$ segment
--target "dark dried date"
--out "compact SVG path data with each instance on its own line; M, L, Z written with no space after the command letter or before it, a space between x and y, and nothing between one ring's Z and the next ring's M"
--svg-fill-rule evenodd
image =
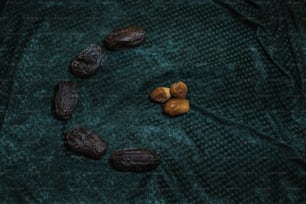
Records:
M93 131L83 128L74 128L66 135L65 140L65 144L67 148L75 152L93 159L100 159L106 152L108 148L108 146L106 142L102 139L101 139L99 135Z
M145 32L143 28L141 27L135 26L131 26L125 28L114 30L107 35L104 39L104 44L107 49L112 50L119 50L131 48L135 47L139 45L144 41L145 37Z
M55 115L59 118L66 120L71 118L76 108L78 101L79 96L76 88L76 84L75 82L67 81L60 81L57 85L57 90L54 98L55 108Z
M78 55L73 59L70 67L71 71L75 76L82 77L84 78L89 77L97 73L99 67L103 65L106 59L106 55L105 50L98 45L96 44L91 44L90 46L85 49Z
M141 172L150 171L156 169L160 162L160 156L155 152L153 150L140 148L132 148L128 149L124 149L113 152L109 160L111 165L115 170L120 171L124 171Z

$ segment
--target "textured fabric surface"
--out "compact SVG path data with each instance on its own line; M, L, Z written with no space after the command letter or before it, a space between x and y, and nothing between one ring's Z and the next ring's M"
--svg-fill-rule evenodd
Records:
M305 203L306 171L305 145L306 125L305 69L306 45L306 0L214 0L186 0L172 1L150 0L62 1L40 0L10 0L0 4L0 57L1 61L0 78L0 193L1 203L295 203ZM73 76L69 71L68 66L74 56L91 43L102 43L104 37L113 29L137 24L145 28L147 35L145 43L138 48L122 51L108 52L107 62L94 77L83 80ZM145 147L154 149L161 154L161 163L157 170L146 173L124 173L114 171L107 162L111 152L123 147ZM190 112L180 117L170 118L162 114L161 106L151 103L148 99L149 91L158 86L167 86L180 79L189 85ZM101 160L95 161L68 152L63 144L64 134L74 127L86 127L100 134L109 144L108 152ZM80 98L77 109L72 119L66 122L56 119L52 113L52 100L55 84L60 80L77 81Z

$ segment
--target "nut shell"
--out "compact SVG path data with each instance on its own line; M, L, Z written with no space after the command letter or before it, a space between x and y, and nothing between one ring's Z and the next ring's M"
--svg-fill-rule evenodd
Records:
M103 65L106 59L106 54L105 50L98 45L96 44L91 44L91 45L82 51L76 56L74 58L71 63L70 68L72 74L79 77L86 78L94 75L98 72L98 68Z
M118 171L142 172L149 171L156 169L160 163L160 156L154 151L149 149L141 148L131 148L127 149L123 149L113 152L109 160L110 163L113 168L114 169Z
M143 28L138 26L130 26L123 28L114 30L107 35L104 39L104 43L105 47L109 50L121 50L135 47L139 45L144 41L145 37L145 32Z
M187 94L188 90L187 86L184 82L180 81L177 82L172 84L171 84L170 88L170 92L172 96L172 97L179 98L185 98Z
M167 101L171 98L170 89L171 88L165 87L159 87L155 88L150 94L150 97L151 101L158 103L163 103Z
M173 98L169 100L164 104L163 110L166 115L171 116L176 116L181 115L186 113L190 110L190 106L189 101L190 100L177 98Z
M67 148L75 152L93 159L100 159L106 152L108 148L108 146L106 142L102 139L101 139L99 135L93 131L83 128L74 128L66 135L65 140L65 144Z
M67 120L71 118L76 108L78 101L79 96L78 93L76 86L77 86L75 82L67 81L59 81L57 85L57 90L55 94L54 101L55 111L55 115L59 118L65 120Z

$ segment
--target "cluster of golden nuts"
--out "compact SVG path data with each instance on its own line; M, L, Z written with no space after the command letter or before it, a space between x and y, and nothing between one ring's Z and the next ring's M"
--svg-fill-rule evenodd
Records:
M190 108L189 101L186 97L188 89L186 84L182 81L178 81L178 82L171 84L170 88L166 87L157 87L151 92L149 98L150 96L151 101L157 103L165 103L163 107L163 111L166 115L171 116L176 116L184 114L188 112Z

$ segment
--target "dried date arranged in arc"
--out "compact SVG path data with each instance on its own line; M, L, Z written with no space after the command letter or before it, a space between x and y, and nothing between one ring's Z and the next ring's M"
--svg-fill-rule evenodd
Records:
M130 26L128 27L114 30L107 35L104 39L104 44L107 49L112 50L121 50L135 47L139 45L144 41L145 37L145 32L143 28L138 26Z
M86 78L92 76L97 73L99 67L103 65L106 59L106 53L104 49L98 45L96 44L91 44L91 45L79 53L72 61L70 67L72 74L79 77Z
M71 118L76 108L78 101L79 96L76 88L76 84L75 82L67 81L59 81L57 85L57 90L54 98L55 108L55 114L58 118L62 119L67 120Z
M79 154L89 157L93 159L100 159L106 152L108 148L108 144L102 139L101 139L99 135L93 131L83 128L74 128L66 135L65 140L65 144L67 148Z
M128 149L123 149L113 152L109 160L110 163L113 168L114 169L118 171L122 171L141 172L150 171L156 169L160 163L160 156L154 151L149 149L139 148L130 148Z

